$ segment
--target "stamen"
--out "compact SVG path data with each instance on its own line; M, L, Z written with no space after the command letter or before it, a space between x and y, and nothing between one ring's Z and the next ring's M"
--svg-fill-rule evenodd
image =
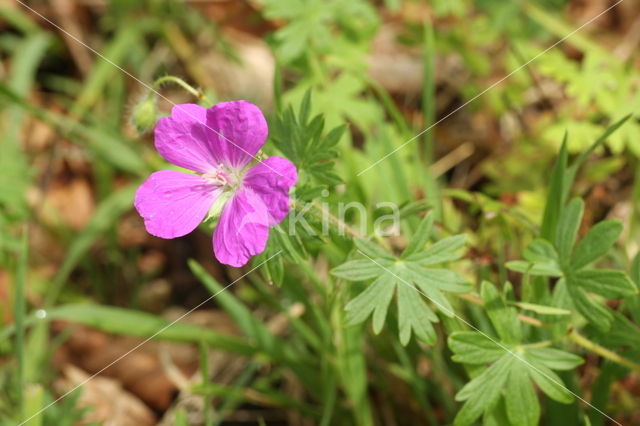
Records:
M202 175L205 178L209 179L213 179L215 180L222 185L225 186L228 184L228 180L226 176L220 169L222 169L224 165L220 164L218 166L218 170L217 170L213 173L206 173Z

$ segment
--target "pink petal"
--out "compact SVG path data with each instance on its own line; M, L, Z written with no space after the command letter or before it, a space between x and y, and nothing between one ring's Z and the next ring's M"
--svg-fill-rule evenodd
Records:
M236 101L219 103L207 110L207 120L209 141L211 145L211 149L221 159L224 164L238 170L244 168L255 156L266 140L268 132L266 120L258 107L247 101Z
M221 191L220 187L210 183L200 176L169 170L154 172L137 190L134 203L137 210L144 220L146 230L151 234L163 238L176 238L187 234L194 230L202 221Z
M156 149L165 159L175 165L203 173L210 173L214 172L222 157L218 155L212 150L208 141L208 132L206 123L207 109L194 104L179 104L172 108L171 116L161 118L158 122L154 134Z
M236 267L244 266L251 257L262 252L265 248L269 234L269 215L262 199L249 190L241 189L230 199L224 208L213 237L214 254L221 263Z
M269 225L272 226L281 222L287 215L290 209L289 192L290 188L295 185L297 178L297 171L295 166L289 160L279 157L271 157L256 165L249 170L245 176L243 182L245 187L249 188L262 199L268 210L270 217Z

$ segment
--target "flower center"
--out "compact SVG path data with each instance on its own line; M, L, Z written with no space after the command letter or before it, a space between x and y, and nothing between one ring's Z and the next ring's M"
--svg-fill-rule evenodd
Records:
M212 172L202 174L202 177L212 184L217 186L221 186L224 192L232 192L238 189L242 181L243 171L233 169L223 164L219 164Z
M230 176L226 173L223 172L219 170L215 171L217 172L211 173L207 173L203 174L203 177L218 184L223 186L227 186L228 185L230 180Z

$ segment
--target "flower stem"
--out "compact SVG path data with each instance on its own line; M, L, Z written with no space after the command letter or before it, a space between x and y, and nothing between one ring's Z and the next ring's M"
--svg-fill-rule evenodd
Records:
M640 371L640 364L637 363L622 357L614 352L595 343L580 334L576 330L572 330L568 336L571 341L601 356L635 371Z
M152 86L153 90L158 90L163 84L170 83L176 84L200 100L207 102L209 104L213 104L206 96L203 91L195 88L190 85L180 78L175 76L168 75L166 76L162 76L155 80Z
M322 217L326 216L335 224L340 228L338 229L344 229L347 233L356 238L366 238L356 230L338 218L316 201L313 201L311 205L321 212L323 216Z

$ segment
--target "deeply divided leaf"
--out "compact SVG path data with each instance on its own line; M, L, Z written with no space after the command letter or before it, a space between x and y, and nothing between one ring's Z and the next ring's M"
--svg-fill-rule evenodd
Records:
M575 251L571 257L570 267L574 270L581 269L594 261L605 255L613 245L622 231L622 223L617 220L605 220L595 225L577 245Z

